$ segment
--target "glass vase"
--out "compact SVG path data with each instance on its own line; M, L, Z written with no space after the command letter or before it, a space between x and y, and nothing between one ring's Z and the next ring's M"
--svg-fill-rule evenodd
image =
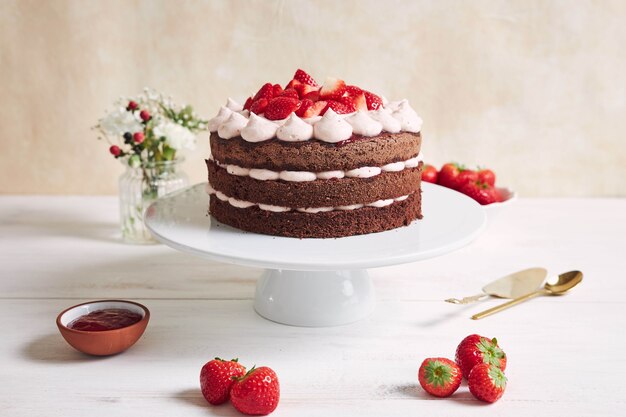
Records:
M152 202L166 194L188 186L188 177L181 169L182 157L171 161L147 162L135 168L126 162L126 170L119 180L120 221L123 240L129 243L144 244L157 243L146 227L143 220L145 212Z

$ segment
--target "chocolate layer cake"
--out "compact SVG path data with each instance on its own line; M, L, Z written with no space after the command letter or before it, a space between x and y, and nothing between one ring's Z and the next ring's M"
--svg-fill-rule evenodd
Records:
M421 138L420 134L421 120L405 100L383 104L380 97L354 86L346 86L342 80L330 79L320 88L308 74L299 70L284 90L279 85L265 84L243 107L230 100L209 123L211 155L207 161L210 201L210 214L220 222L248 231L265 234L302 238L332 238L378 232L404 226L421 217Z

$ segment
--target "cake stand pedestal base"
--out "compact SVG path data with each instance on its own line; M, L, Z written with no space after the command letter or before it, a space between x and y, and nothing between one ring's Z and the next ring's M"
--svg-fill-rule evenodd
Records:
M371 314L375 305L375 300L373 284L366 269L326 271L297 271L277 269L267 269L257 283L254 307L257 313L263 317L275 322L296 326L315 327L343 325L363 319Z

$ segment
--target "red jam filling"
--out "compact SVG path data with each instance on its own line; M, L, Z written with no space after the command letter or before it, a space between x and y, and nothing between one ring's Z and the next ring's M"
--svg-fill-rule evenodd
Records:
M141 314L126 309L110 308L91 312L91 313L79 317L68 324L67 327L71 329L83 331L104 331L117 329L127 327L140 321L142 318Z

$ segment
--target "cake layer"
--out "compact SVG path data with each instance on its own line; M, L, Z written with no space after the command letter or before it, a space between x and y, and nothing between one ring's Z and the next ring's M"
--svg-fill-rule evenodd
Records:
M417 218L421 218L421 196L419 191L402 200L381 208L368 207L347 211L339 210L312 214L295 211L283 212L273 212L259 209L258 207L240 208L235 207L226 201L222 201L213 194L210 198L210 214L220 222L247 231L264 234L300 238L331 238L379 232L407 225Z
M370 203L376 201L412 194L420 189L422 162L415 168L409 168L396 172L385 172L369 178L349 178L295 182L276 180L261 181L247 176L238 176L229 174L225 169L217 165L214 161L207 160L209 182L214 189L239 200L290 208L331 207Z
M239 167L266 169L277 171L289 170L318 172L322 171L345 170L368 166L378 167L391 163L411 159L419 154L421 143L421 137L419 133L402 132L393 134L385 132L373 137L355 136L342 143L332 144L314 140L303 142L285 142L274 139L257 143L250 143L239 137L228 139L222 139L216 133L212 133L210 141L211 151L214 159L224 164L238 165Z

